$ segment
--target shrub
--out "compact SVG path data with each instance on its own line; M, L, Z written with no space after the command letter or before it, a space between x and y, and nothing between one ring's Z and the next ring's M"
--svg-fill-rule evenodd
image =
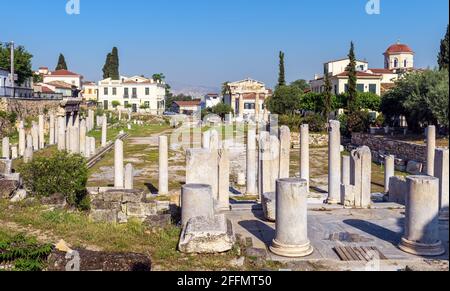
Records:
M383 127L385 124L385 118L383 114L379 114L374 122L374 124L373 125L377 127Z
M366 111L359 111L348 115L347 124L347 126L349 133L358 132L366 132L369 130L370 124L370 116L368 112Z
M291 114L293 115L280 115L278 121L280 126L287 126L289 127L291 131L298 132L301 124L302 124L302 117L299 115Z
M72 206L76 206L84 210L88 207L88 201L86 200L86 186L88 178L88 169L84 158L79 155L71 155L66 152L58 152L50 157L39 157L35 159L30 163L22 165L19 170L23 178L25 185L34 195L42 197L47 197L57 193L64 194L68 204Z
M113 100L111 104L113 108L118 108L116 107L120 106L120 102L115 100L114 101Z
M309 126L309 130L312 132L324 132L326 129L326 120L322 115L318 114L311 114L313 115L308 115L303 118L301 123L304 124L308 124Z
M340 126L341 134L345 136L349 136L348 123L348 116L346 114L342 114L338 116L338 121L340 122Z

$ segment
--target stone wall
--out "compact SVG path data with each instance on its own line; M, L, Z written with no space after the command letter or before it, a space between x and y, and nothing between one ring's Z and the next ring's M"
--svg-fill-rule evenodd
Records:
M25 118L29 116L36 116L39 114L44 113L45 110L57 112L60 107L60 100L31 99L27 99L13 98L15 99L7 98L0 98L0 111L16 112L19 118Z
M329 139L327 134L322 134L310 133L309 137L310 139L310 147L324 147L328 146L328 143ZM291 135L291 142L294 149L300 148L300 133L296 132L292 132Z
M404 141L394 140L387 137L367 134L353 133L351 143L358 146L368 146L372 152L376 152L381 155L394 155L398 159L400 159L408 161L412 160L417 161L422 163L426 163L426 146Z

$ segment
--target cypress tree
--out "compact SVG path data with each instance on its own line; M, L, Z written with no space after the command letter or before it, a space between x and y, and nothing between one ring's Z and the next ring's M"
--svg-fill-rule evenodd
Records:
M110 61L110 77L114 80L118 80L120 79L119 68L119 59L117 46L112 49Z
M350 62L346 70L348 73L348 93L347 108L349 112L349 113L353 113L357 111L358 109L356 104L357 94L357 81L356 60L354 50L354 44L352 41L351 44L350 50L348 56L350 60Z
M285 72L285 67L284 58L285 54L281 51L279 53L279 74L278 85L279 87L284 86L286 85Z
M55 70L66 70L68 69L67 66L64 55L62 54L60 54L58 60L57 66L56 66Z
M447 31L445 36L444 39L441 40L440 52L438 56L438 62L440 70L449 70L449 26L447 26Z
M325 74L324 81L325 81L324 102L324 109L323 113L324 117L328 120L329 119L332 108L332 85L329 76L329 74Z
M111 53L107 53L109 54L107 55L105 63L102 70L103 72L103 78L106 79L110 77L110 67L111 57Z

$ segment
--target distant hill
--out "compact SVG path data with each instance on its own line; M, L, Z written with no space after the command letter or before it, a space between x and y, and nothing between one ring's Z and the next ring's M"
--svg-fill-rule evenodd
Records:
M188 86L176 85L172 85L171 93L175 95L182 94L191 96L195 98L200 98L209 93L220 93L220 88L216 87L202 86L198 86L192 85Z

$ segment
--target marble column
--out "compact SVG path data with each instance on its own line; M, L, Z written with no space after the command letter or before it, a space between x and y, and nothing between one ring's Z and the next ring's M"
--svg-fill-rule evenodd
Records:
M90 142L90 151L92 156L96 154L96 142L94 137L91 137L89 138Z
M285 126L281 126L279 134L280 138L280 145L279 168L279 177L280 179L285 178L289 178L290 176L290 160L291 138L291 133L289 127Z
M102 130L101 143L101 147L106 147L107 143L107 120L106 115L103 115L102 122Z
M261 131L259 138L259 171L258 179L259 183L258 190L259 201L261 201L262 194L266 193L275 192L275 181L273 180L273 176L272 172L273 168L271 148L271 138L269 132L265 131Z
M251 195L253 196L258 194L257 185L257 158L256 135L256 131L252 129L248 131L247 144L247 150L246 157L247 161L246 170L247 171L246 186L247 186L246 195Z
M32 161L33 159L33 147L31 146L27 146L24 153L23 159L24 163L28 163Z
M119 139L118 138L115 142L114 153L114 187L118 189L120 189L124 188L124 165L123 146L123 142Z
M351 161L350 156L342 156L342 165L341 184L344 185L350 185L350 180L351 182L350 175Z
M426 174L430 176L434 176L434 163L435 159L436 141L436 127L434 126L429 126L427 129L427 163Z
M395 156L391 155L385 157L385 170L384 177L385 183L385 193L387 194L389 193L389 189L390 179L395 176Z
M211 130L210 131L210 144L209 149L217 151L220 147L221 141L220 142L220 137L218 131L214 129L213 129Z
M74 126L69 128L70 136L70 152L73 154L79 154L80 152L80 132L79 128Z
M26 138L26 147L34 148L33 147L33 138L31 134L28 134Z
M328 182L329 192L327 202L329 204L337 204L341 201L340 186L341 179L340 175L341 165L341 143L340 122L333 120L329 122L329 153L328 162L329 166L328 175Z
M168 186L168 178L169 180L168 173L168 140L167 136L160 136L159 139L159 173L158 194L161 195L167 195L169 191Z
M10 159L10 142L9 137L4 137L2 140L2 158L5 159Z
M38 151L39 149L39 138L38 125L33 121L31 132L33 144L33 149L34 151Z
M58 117L57 136L58 150L61 151L65 151L66 149L66 122L65 117Z
M50 113L49 124L49 145L54 145L56 143L55 132L55 117L53 113L51 115Z
M229 200L230 196L230 160L229 153L228 149L224 148L224 149L219 150L218 159L219 172L218 177L218 190L217 209L220 211L230 211L230 204Z
M409 176L407 179L408 190L406 198L405 232L399 246L400 249L408 253L421 256L438 256L445 253L445 249L439 235L439 181L437 178L428 176Z
M350 206L361 208L369 208L371 205L371 193L372 159L371 150L366 145L355 150L351 154L351 168L350 166L351 173L350 177L351 185L354 185L353 195L353 202Z
M307 210L308 188L306 180L295 178L290 178L286 179L279 179L276 183L276 234L270 249L274 254L285 257L304 257L313 253L313 248L308 238L307 217Z
M13 160L18 158L18 149L16 145L15 145L11 147L11 159L13 159Z
M202 184L186 184L182 186L181 197L181 207L182 217L181 221L183 226L185 226L191 218L197 217L201 217L212 218L214 215L214 208L213 195L212 190L210 185Z
M90 139L91 138L87 137L85 139L85 152L84 157L88 159L92 156L91 151L91 146Z
M19 128L19 155L22 156L23 156L25 151L26 145L26 136L24 124L24 121L20 121Z
M39 149L41 149L45 148L45 142L44 121L45 123L43 115L39 115L38 120L38 125L39 143Z
M134 172L133 165L129 163L125 166L125 178L124 185L125 189L129 190L133 190L134 188Z
M211 131L209 130L205 132L204 132L202 136L202 148L207 149L211 148L210 147Z
M449 188L450 184L449 177L450 173L449 172L449 149L437 149L435 154L436 158L435 163L435 177L439 179L439 194L440 216L440 220L449 220Z
M79 133L79 153L83 156L85 156L86 152L86 133L87 131L86 126L86 122L83 118L80 122Z
M300 128L300 178L305 180L308 182L308 186L309 188L310 180L310 151L309 146L310 148L309 131L309 125L307 124L303 124Z

